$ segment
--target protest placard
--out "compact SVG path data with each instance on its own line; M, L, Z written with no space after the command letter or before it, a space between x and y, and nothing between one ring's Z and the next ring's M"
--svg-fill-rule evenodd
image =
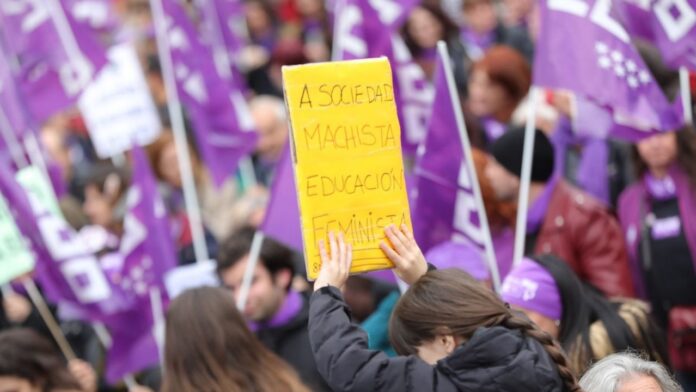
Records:
M34 267L34 260L33 256L29 251L24 240L15 224L6 202L4 198L0 196L0 284L5 284L21 275L31 271Z
M379 248L380 241L384 240L384 227L391 224L411 226L411 222L402 159L400 129L394 97L391 68L387 59L373 59L283 67L285 98L290 113L294 168L301 218L305 256L308 277L313 280L317 277L321 264L317 244L320 239L327 239L329 232L343 232L353 247L353 264L351 272L355 273L389 268L393 266Z

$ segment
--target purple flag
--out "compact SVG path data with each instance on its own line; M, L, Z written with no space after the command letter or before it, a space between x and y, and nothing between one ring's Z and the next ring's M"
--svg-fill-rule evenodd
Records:
M21 105L20 96L12 74L8 58L0 53L0 127L12 132L19 140L24 133L28 128L25 121L24 110Z
M421 68L414 62L410 52L401 38L398 31L412 8L420 2L413 0L407 0L399 2L392 0L344 0L336 15L335 28L335 47L334 60L348 60L386 56L394 68L394 87L398 113L402 129L402 147L407 154L413 155L420 143L424 140L433 96L432 87Z
M54 1L0 1L1 34L5 36L8 53L1 54L18 60L18 67L16 72L17 84L21 89L31 118L38 122L42 122L53 114L74 104L79 95L106 62L104 49L97 40L93 30L84 24L76 23L72 13L66 11L64 2Z
M178 264L165 207L158 190L156 180L145 155L141 148L137 146L132 150L132 164L133 180L127 196L128 213L125 218L124 233L118 253L122 258L123 264L110 271L110 278L126 293L132 298L132 307L127 311L113 317L105 323L111 334L113 343L108 354L107 378L110 382L119 381L125 374L139 371L158 363L159 357L153 330L154 323L150 292L154 288L159 290L161 301L166 304L167 299L163 280L166 273Z
M25 169L17 175L22 186L15 180L8 168L0 168L0 190L8 202L16 223L24 237L29 240L37 260L35 275L47 297L53 302L74 308L87 319L99 321L103 321L111 315L128 308L130 302L117 288L113 286L101 269L99 262L64 219L53 201L50 187L35 168Z
M544 0L540 3L541 13L541 28L537 44L534 71L534 84L557 89L566 89L586 97L611 110L616 127L613 135L631 139L639 139L655 132L679 129L685 122L675 106L669 103L638 53L631 43L627 32L611 15L611 0Z
M665 63L675 68L683 66L696 71L696 0L668 0L654 1L614 0L613 5L615 13L631 35L639 37L649 41L659 49L663 56Z
M293 171L292 155L288 143L283 154L282 159L278 162L272 187L270 199L261 229L264 234L277 240L298 251L303 251L303 247L302 234L299 209Z
M220 75L213 61L214 57L212 50L201 42L192 23L179 3L175 0L162 0L165 14L168 36L178 91L194 126L197 145L215 184L220 186L235 170L240 158L251 153L255 146L257 136L254 130L254 125L241 89L232 78L226 79Z
M231 66L235 78L241 78L241 74L237 63L242 51L248 44L248 34L246 28L246 16L243 2L239 0L194 0L195 4L200 8L202 16L202 36L207 44L213 48L215 61L218 66ZM225 55L231 64L227 64L228 61L219 59Z
M413 211L414 236L424 253L431 248L446 241L469 242L484 251L484 238L480 223L474 189L474 168L468 166L466 156L471 151L463 151L456 116L446 78L444 62L439 56L434 80L435 84L435 97L426 139L417 161L415 171L417 181Z

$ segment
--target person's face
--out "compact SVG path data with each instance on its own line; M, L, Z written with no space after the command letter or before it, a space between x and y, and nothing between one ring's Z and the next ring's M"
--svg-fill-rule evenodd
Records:
M653 377L646 375L639 375L622 381L619 385L617 392L662 392L663 390L657 381Z
M637 144L637 148L640 155L650 169L666 169L674 162L677 156L677 149L676 132L669 132L660 134L644 139Z
M499 112L508 102L508 97L503 87L491 81L487 73L480 69L475 69L472 73L469 82L469 107L473 114L480 117L492 116Z
M537 312L528 309L518 308L518 310L524 312L527 317L533 322L542 330L548 333L555 339L557 339L559 335L559 326L556 321Z
M509 16L509 20L517 23L521 22L529 15L532 10L534 6L534 0L504 0L504 7Z
M432 341L424 342L419 346L417 348L417 356L425 362L431 365L435 365L440 360L445 358L453 352L457 345L456 341L452 335L438 335Z
M485 175L495 193L496 199L500 201L516 201L519 189L519 178L509 172L493 158L491 157L485 167Z
M321 13L323 8L321 0L297 0L296 4L298 12L303 16L308 17L318 17Z
M494 30L498 23L496 12L492 0L468 0L464 3L463 12L463 18L464 24L474 31L481 34L489 33Z
M246 305L242 313L248 320L255 321L262 321L270 319L277 311L285 298L287 294L286 288L292 278L288 270L284 270L277 272L275 278L264 266L260 259L254 271ZM240 261L221 273L222 283L231 290L236 300L238 299L243 278L246 268L248 260L248 256L244 256Z
M257 146L257 152L264 158L271 161L275 161L279 159L281 155L288 136L287 126L284 122L278 121L277 116L273 113L271 108L263 107L264 106L252 109L252 116L259 136Z
M33 385L27 380L20 378L9 376L0 376L0 392L39 392L42 390L37 386Z
M180 188L182 183L177 156L176 147L174 143L170 143L162 149L158 163L158 169L162 176L164 181L175 187Z
M430 12L423 8L417 7L412 12L408 20L408 30L411 36L419 47L425 49L431 49L436 47L438 41L443 39L443 27L439 21Z
M83 206L83 210L92 224L101 226L106 228L111 224L113 217L113 211L110 198L99 190L99 188L95 185L88 185L85 189L85 200Z
M269 29L271 22L268 17L260 3L256 2L249 2L246 6L246 16L247 26L249 30L252 35L257 35L262 33Z

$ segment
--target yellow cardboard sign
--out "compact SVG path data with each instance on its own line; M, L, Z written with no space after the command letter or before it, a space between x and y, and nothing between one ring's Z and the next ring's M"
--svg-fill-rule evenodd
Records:
M328 240L328 231L342 231L353 246L353 273L384 269L394 267L378 246L385 239L384 228L390 224L405 224L411 229L410 214L401 152L400 131L389 62L383 58L375 59L302 65L282 68L286 103L290 113L295 179L299 203L308 278L313 281L317 276L321 265L317 244L320 239Z

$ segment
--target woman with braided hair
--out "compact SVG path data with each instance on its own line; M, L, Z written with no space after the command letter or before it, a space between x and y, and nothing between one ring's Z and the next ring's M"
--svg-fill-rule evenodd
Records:
M396 305L390 324L390 338L393 346L401 356L393 358L367 348L367 335L350 321L350 312L342 297L340 289L348 277L352 258L352 245L346 244L341 233L337 236L329 234L329 251L323 241L319 243L322 265L310 303L309 336L319 371L334 391L412 391L423 392L468 391L525 392L529 391L566 392L582 391L558 343L522 315L514 312L491 291L461 270L430 270L411 233L404 227L399 230L390 225L385 231L390 244L382 243L382 249L392 262L399 277L411 286Z

